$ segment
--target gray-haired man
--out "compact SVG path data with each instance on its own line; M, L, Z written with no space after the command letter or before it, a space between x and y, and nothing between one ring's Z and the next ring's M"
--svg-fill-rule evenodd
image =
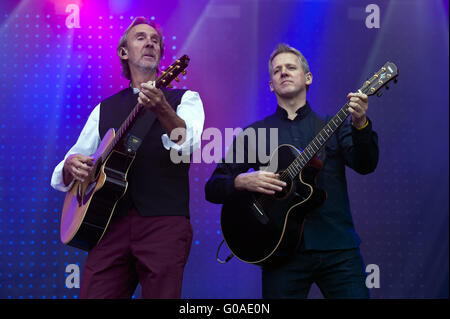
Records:
M75 145L69 150L64 159L55 169L52 178L52 187L62 191L69 190L74 180L83 180L91 169L92 159L91 155L96 151L102 138L111 127L118 128L138 102L156 115L155 121L149 127L130 169L127 174L128 186L126 193L116 206L113 218L105 234L97 245L89 251L81 282L81 298L131 298L139 282L142 287L142 298L180 298L184 267L189 254L192 237L192 229L189 218L189 163L174 164L170 159L170 150L174 149L188 154L199 147L204 120L203 106L198 93L186 90L155 89L152 84L157 77L164 46L161 31L157 25L140 16L129 26L120 40L117 52L122 64L123 75L130 80L130 87L121 91L101 102L92 112ZM174 140L169 137L173 129L185 129L184 137Z

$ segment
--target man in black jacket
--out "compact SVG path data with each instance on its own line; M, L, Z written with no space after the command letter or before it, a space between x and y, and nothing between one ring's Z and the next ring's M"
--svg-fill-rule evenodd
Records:
M367 174L375 170L378 160L377 134L372 130L371 121L367 118L368 96L361 93L349 93L349 111L351 115L351 123L344 123L326 144L324 152L324 165L318 176L318 187L328 192L328 198L324 204L306 217L301 245L291 259L275 267L263 267L263 298L306 298L311 286L315 282L326 298L369 298L369 293L365 283L365 271L363 261L359 251L360 240L354 229L349 203L345 173L346 165L361 174ZM317 123L324 122L324 118L312 110L306 98L308 88L312 83L313 78L306 60L298 50L284 44L280 44L269 59L270 89L276 96L278 105L274 114L250 125L247 129L256 132L261 128L276 128L278 132L278 145L289 144L301 149L305 148L317 133ZM256 149L251 147L251 143L246 143L243 156L244 162L230 162L229 158L218 165L205 187L206 199L214 203L223 203L236 192L248 191L271 195L282 190L286 185L277 174L259 169L266 163L257 160L253 162L249 161ZM239 148L236 141L243 139L237 138L231 148L234 153ZM260 145L258 141L252 145ZM258 134L257 139L263 137Z

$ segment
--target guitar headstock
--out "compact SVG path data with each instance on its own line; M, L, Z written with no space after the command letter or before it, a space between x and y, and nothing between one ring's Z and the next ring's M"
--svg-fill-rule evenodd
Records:
M155 83L155 87L158 88L167 87L171 87L170 83L175 79L177 82L179 81L178 76L181 72L184 76L186 73L186 69L189 63L190 59L187 55L183 55L182 57L178 59L172 64L164 71L160 72L163 73L156 79Z
M395 64L391 62L387 62L383 67L364 83L364 84L360 89L363 93L369 96L375 94L383 87L389 88L386 84L393 80L397 81L398 72L398 68Z

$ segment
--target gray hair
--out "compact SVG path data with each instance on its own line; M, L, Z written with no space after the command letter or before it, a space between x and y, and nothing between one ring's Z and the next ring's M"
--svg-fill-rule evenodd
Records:
M309 67L309 65L306 59L300 51L286 44L282 43L279 43L277 47L272 53L270 57L268 65L270 78L272 78L273 69L272 68L272 62L275 57L276 56L281 53L291 53L296 55L299 59L300 65L301 65L304 72L306 74L310 72Z
M123 47L127 48L127 38L130 31L134 26L141 24L146 24L150 26L155 29L159 37L160 53L160 61L164 53L164 44L162 31L160 26L144 17L136 17L133 21L128 27L120 39L117 49L118 50ZM131 74L129 66L127 60L121 59L120 60L122 67L122 74L129 80L131 80ZM159 72L159 68L158 66L157 72Z

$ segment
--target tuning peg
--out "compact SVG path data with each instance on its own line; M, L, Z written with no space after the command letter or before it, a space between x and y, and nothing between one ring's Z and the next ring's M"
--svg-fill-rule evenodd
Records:
M383 94L380 90L377 94L378 97L381 97Z
M179 82L180 80L177 76L175 79L176 82Z
M173 88L173 85L172 84L168 84L167 87L169 88Z
M398 81L396 77L394 80L394 83L397 83Z
M385 86L386 90L389 90L389 86L387 85Z
M182 75L186 75L187 71L185 70L183 70L182 73Z

